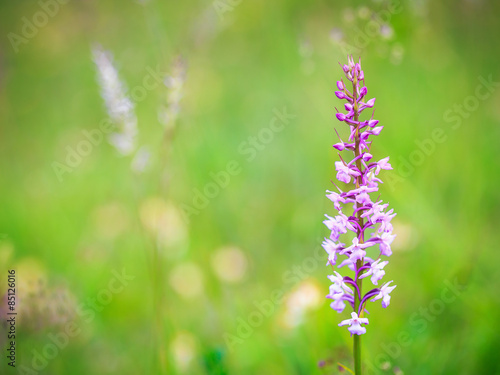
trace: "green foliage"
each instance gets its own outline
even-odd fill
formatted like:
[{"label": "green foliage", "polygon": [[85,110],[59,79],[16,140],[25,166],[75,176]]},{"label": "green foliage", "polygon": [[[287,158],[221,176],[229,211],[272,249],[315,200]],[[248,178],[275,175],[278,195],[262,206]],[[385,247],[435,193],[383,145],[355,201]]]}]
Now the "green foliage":
[{"label": "green foliage", "polygon": [[[0,29],[4,38],[0,55],[0,268],[3,276],[9,268],[17,269],[20,289],[34,312],[19,322],[18,365],[30,366],[34,350],[41,352],[65,326],[49,319],[60,315],[82,328],[39,374],[338,374],[337,361],[352,369],[351,340],[346,330],[336,327],[341,318],[327,304],[328,272],[319,245],[326,234],[322,214],[334,212],[324,195],[334,177],[335,107],[340,105],[334,94],[336,80],[343,75],[337,62],[347,59],[331,31],[338,27],[352,48],[372,16],[389,7],[386,2],[264,1],[221,1],[229,10],[220,16],[211,2],[155,1],[69,1],[32,37],[14,49],[8,33],[22,34],[25,16],[29,22],[41,8],[38,2],[1,2]],[[500,284],[497,219],[500,200],[498,189],[499,92],[494,87],[487,98],[474,100],[481,77],[500,81],[497,46],[499,3],[491,1],[403,2],[400,11],[390,16],[392,38],[374,37],[360,50],[370,96],[377,96],[377,117],[386,128],[371,150],[375,158],[390,156],[394,169],[380,192],[396,211],[397,244],[387,274],[398,286],[386,311],[373,303],[367,335],[362,338],[366,372],[418,374],[494,374],[500,371],[494,354],[499,350],[497,297]],[[131,91],[142,84],[149,68],[168,73],[179,54],[187,63],[187,75],[175,130],[166,138],[157,117],[158,106],[166,100],[167,88],[160,84],[136,102],[140,145],[149,145],[152,152],[151,167],[139,176],[130,170],[130,158],[122,157],[104,140],[59,182],[52,163],[66,163],[67,147],[74,148],[107,117],[89,47],[96,42],[113,53],[121,77]],[[74,307],[103,297],[114,274],[123,270],[134,277],[109,303],[100,303],[87,314],[79,314]],[[204,208],[194,207],[194,196],[219,180],[218,192]],[[280,131],[265,131],[284,106],[292,116]],[[216,176],[232,161],[237,162],[237,172]],[[181,212],[187,205],[197,209],[186,224]],[[463,285],[452,302],[449,283]],[[234,336],[228,348],[227,333]]]}]

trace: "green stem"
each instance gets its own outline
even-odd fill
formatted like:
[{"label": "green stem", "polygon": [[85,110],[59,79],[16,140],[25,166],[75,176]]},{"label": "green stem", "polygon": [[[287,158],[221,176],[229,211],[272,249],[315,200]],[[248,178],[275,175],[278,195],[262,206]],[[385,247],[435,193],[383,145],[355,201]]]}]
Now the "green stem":
[{"label": "green stem", "polygon": [[[361,358],[361,335],[354,334],[353,337],[353,347],[354,365],[354,369],[355,375],[362,375]],[[354,303],[354,309],[356,313],[359,309],[360,300],[358,296],[355,292]],[[362,284],[362,280],[358,278],[356,282],[361,293]],[[358,260],[356,264],[357,269],[362,266],[362,261]]]},{"label": "green stem", "polygon": [[[362,375],[361,358],[361,335],[353,335],[353,347],[354,365],[355,375]],[[357,99],[357,90],[356,92],[357,81],[356,76],[353,81],[354,111],[354,121],[358,121],[359,117]],[[359,146],[360,144],[359,125],[355,135],[355,155],[357,158],[360,154]],[[360,303],[359,296],[355,293],[354,309],[356,313],[358,312]],[[357,217],[361,228],[363,228],[364,222],[363,218],[361,216],[363,210],[359,210],[357,213]],[[362,280],[358,278],[362,273],[356,278],[356,283],[358,287],[360,295],[362,290]],[[362,229],[358,231],[358,236],[360,243],[364,243]],[[356,263],[356,270],[362,267],[364,261],[359,259]],[[361,160],[359,158],[356,162],[358,170],[362,170]],[[361,184],[361,176],[356,179],[356,188],[359,188]]]},{"label": "green stem", "polygon": [[353,342],[354,362],[354,369],[355,375],[361,375],[362,372],[361,367],[361,335],[353,335]]}]

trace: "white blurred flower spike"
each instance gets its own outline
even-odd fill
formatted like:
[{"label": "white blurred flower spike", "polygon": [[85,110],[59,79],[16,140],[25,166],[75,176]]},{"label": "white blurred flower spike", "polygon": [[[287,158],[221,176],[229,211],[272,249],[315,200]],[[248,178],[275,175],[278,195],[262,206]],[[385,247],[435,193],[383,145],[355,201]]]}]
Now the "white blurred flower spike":
[{"label": "white blurred flower spike", "polygon": [[186,75],[186,61],[179,56],[175,58],[175,59],[172,65],[171,74],[164,79],[164,84],[167,88],[167,94],[165,103],[160,107],[158,115],[159,122],[167,129],[173,129],[174,127],[180,111],[180,102],[183,97],[183,92]]},{"label": "white blurred flower spike", "polygon": [[140,174],[144,172],[147,168],[150,162],[151,154],[150,148],[146,146],[142,146],[136,153],[131,163],[131,167],[132,171],[138,174]]},{"label": "white blurred flower spike", "polygon": [[92,50],[93,60],[96,66],[98,77],[98,81],[108,114],[111,120],[117,128],[116,132],[111,133],[108,140],[116,148],[121,155],[130,155],[135,150],[135,138],[138,132],[137,127],[137,119],[134,110],[134,104],[126,94],[127,90],[125,84],[121,81],[116,68],[114,65],[112,54],[104,49],[98,44],[92,46]]}]

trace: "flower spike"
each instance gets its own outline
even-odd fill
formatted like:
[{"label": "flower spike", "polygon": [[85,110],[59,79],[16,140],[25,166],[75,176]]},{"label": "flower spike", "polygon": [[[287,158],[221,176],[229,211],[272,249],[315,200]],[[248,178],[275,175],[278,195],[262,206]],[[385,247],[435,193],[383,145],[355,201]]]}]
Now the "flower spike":
[{"label": "flower spike", "polygon": [[[386,259],[392,255],[391,244],[396,236],[392,232],[393,227],[391,223],[396,213],[380,200],[379,185],[383,181],[379,178],[392,168],[388,156],[379,160],[374,158],[371,136],[379,136],[384,128],[374,116],[376,98],[367,98],[368,90],[364,82],[364,73],[361,67],[361,60],[355,62],[353,56],[348,56],[347,65],[340,64],[347,80],[337,80],[335,93],[338,99],[346,101],[344,105],[345,113],[336,109],[336,119],[347,126],[348,141],[344,142],[336,130],[339,142],[332,146],[339,151],[340,160],[335,162],[336,179],[348,186],[337,188],[338,192],[327,190],[326,195],[337,212],[337,216],[326,215],[324,223],[330,231],[330,236],[323,241],[322,246],[328,255],[327,266],[352,272],[353,276],[344,276],[336,271],[328,277],[332,283],[327,298],[332,299],[331,308],[339,313],[343,312],[348,305],[352,306],[351,319],[343,320],[338,326],[348,326],[348,331],[355,336],[354,341],[359,340],[359,336],[367,332],[364,326],[370,322],[363,315],[366,302],[381,300],[384,308],[389,306],[392,292],[396,286],[391,286],[392,280],[363,294],[362,289],[362,280],[368,278],[376,287],[386,274],[385,269],[390,262]],[[349,231],[354,232],[355,236],[352,240],[340,242],[340,238]],[[371,109],[371,117],[361,119],[362,112],[367,108]]]}]

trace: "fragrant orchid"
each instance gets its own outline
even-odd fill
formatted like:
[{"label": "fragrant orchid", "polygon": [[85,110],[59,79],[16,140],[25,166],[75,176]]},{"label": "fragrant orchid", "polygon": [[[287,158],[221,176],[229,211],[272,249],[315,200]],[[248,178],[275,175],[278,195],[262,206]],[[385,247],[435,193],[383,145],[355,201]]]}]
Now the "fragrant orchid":
[{"label": "fragrant orchid", "polygon": [[[388,157],[373,161],[371,136],[379,136],[384,126],[378,126],[379,121],[372,117],[366,120],[360,119],[361,111],[374,109],[375,98],[367,99],[368,91],[364,83],[364,73],[361,68],[361,62],[355,63],[352,57],[348,57],[348,64],[342,66],[346,79],[352,83],[352,88],[342,80],[337,82],[336,97],[347,101],[344,106],[346,113],[342,113],[337,110],[336,118],[347,125],[349,134],[348,141],[344,142],[337,133],[340,142],[332,146],[340,152],[351,151],[354,157],[350,160],[344,156],[335,162],[336,178],[347,186],[343,189],[335,185],[336,191],[326,190],[326,196],[333,204],[333,208],[338,211],[338,215],[333,217],[326,215],[325,225],[330,231],[330,236],[321,243],[328,255],[327,265],[339,269],[346,265],[355,273],[353,277],[339,275],[337,271],[328,276],[332,284],[327,298],[332,299],[331,308],[340,313],[345,309],[347,302],[352,308],[351,319],[343,320],[338,326],[349,325],[348,330],[354,337],[354,353],[356,374],[360,374],[360,346],[359,335],[366,333],[366,328],[361,325],[368,325],[368,319],[363,316],[367,302],[382,299],[382,305],[385,309],[390,303],[390,294],[396,286],[391,286],[391,281],[378,288],[374,288],[362,294],[362,279],[369,277],[371,281],[376,287],[385,274],[384,268],[389,263],[385,258],[392,254],[391,245],[395,237],[392,233],[391,219],[397,214],[377,197],[382,171],[392,169]],[[355,235],[349,246],[339,242],[340,235],[346,235],[350,231]],[[347,207],[352,207],[352,215],[343,213],[348,212]],[[367,256],[367,252],[373,253],[372,258]],[[338,257],[347,257],[340,262]]]}]

